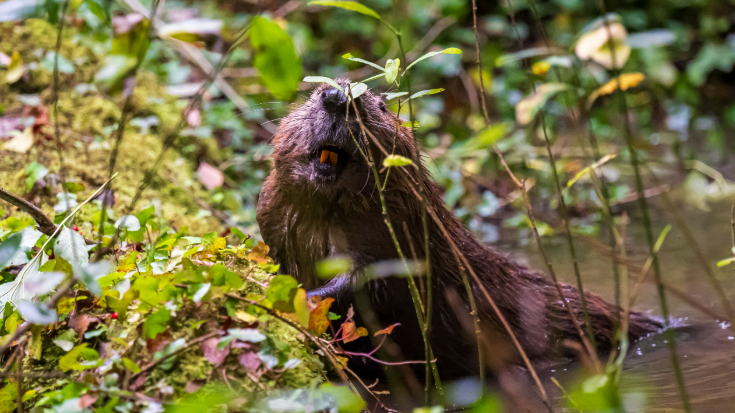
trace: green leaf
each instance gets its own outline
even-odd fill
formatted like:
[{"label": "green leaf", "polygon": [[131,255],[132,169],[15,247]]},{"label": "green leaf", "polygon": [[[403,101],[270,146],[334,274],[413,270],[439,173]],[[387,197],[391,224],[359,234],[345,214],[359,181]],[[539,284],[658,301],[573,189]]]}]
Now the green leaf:
[{"label": "green leaf", "polygon": [[97,261],[99,262],[89,263],[82,265],[73,266],[75,276],[78,280],[82,281],[88,290],[96,296],[100,296],[102,293],[101,287],[99,283],[99,279],[111,273],[114,269],[114,265],[105,261]]},{"label": "green leaf", "polygon": [[114,224],[115,228],[120,228],[128,230],[126,231],[134,232],[140,230],[141,226],[140,222],[136,216],[130,215],[124,215],[117,220]]},{"label": "green leaf", "polygon": [[320,261],[316,263],[316,272],[318,277],[324,279],[330,279],[338,275],[348,273],[352,268],[353,263],[351,258],[347,256],[335,256]]},{"label": "green leaf", "polygon": [[381,20],[381,18],[376,12],[369,8],[359,3],[352,1],[340,1],[320,0],[316,0],[308,3],[309,6],[316,5],[329,6],[341,8],[347,10],[353,11]]},{"label": "green leaf", "polygon": [[208,19],[204,18],[196,18],[164,25],[158,29],[159,35],[169,37],[186,42],[192,43],[197,41],[206,36],[220,35],[223,23],[221,20]]},{"label": "green leaf", "polygon": [[554,53],[554,49],[545,47],[537,47],[535,48],[526,49],[510,54],[501,56],[496,59],[495,64],[498,67],[500,67],[508,64],[514,62],[532,57],[547,55]]},{"label": "green leaf", "polygon": [[382,71],[383,71],[387,70],[374,63],[363,59],[354,57],[349,53],[346,54],[342,56],[342,57],[349,60],[358,62],[366,64],[378,69]]},{"label": "green leaf", "polygon": [[60,233],[54,243],[53,249],[55,254],[68,262],[73,266],[86,264],[89,262],[87,246],[83,237],[77,232],[65,226],[61,228]]},{"label": "green leaf", "polygon": [[253,24],[250,30],[250,38],[252,46],[255,50],[254,65],[258,70],[265,85],[274,96],[279,99],[288,100],[298,88],[302,73],[301,61],[297,55],[291,37],[279,25],[269,18],[259,16],[254,18]]},{"label": "green leaf", "polygon": [[419,62],[425,59],[441,54],[462,54],[461,50],[457,48],[448,48],[441,51],[434,52],[430,52],[425,54],[414,61],[406,68],[404,72],[406,72],[412,67]]},{"label": "green leaf", "polygon": [[[81,371],[92,368],[96,368],[104,362],[103,360],[99,360],[99,355],[97,351],[87,348],[88,343],[83,343],[75,347],[59,360],[59,368],[63,371],[67,371],[71,369]],[[80,362],[79,360],[80,356],[84,361]]]},{"label": "green leaf", "polygon": [[232,328],[228,330],[229,335],[236,339],[247,342],[256,343],[264,341],[267,337],[256,329],[250,329]]},{"label": "green leaf", "polygon": [[144,58],[150,45],[148,36],[149,20],[137,13],[133,13],[123,16],[118,16],[112,21],[115,27],[110,54],[105,57],[102,68],[95,76],[95,81],[110,94],[115,94],[122,90],[126,79],[134,74]]},{"label": "green leaf", "polygon": [[44,325],[55,323],[57,320],[57,314],[55,309],[51,309],[44,303],[33,304],[32,302],[25,300],[17,300],[16,305],[19,312],[25,321],[33,324]]},{"label": "green leaf", "polygon": [[4,386],[0,391],[0,413],[12,413],[16,411],[17,399],[17,392],[18,386],[8,382]]},{"label": "green leaf", "polygon": [[356,99],[366,92],[369,89],[365,83],[351,83],[348,88],[346,93],[348,102],[352,98]]},{"label": "green leaf", "polygon": [[548,83],[542,85],[537,88],[535,93],[523,99],[516,104],[516,121],[521,125],[526,125],[532,121],[536,114],[546,103],[550,99],[559,92],[568,88],[568,85],[560,83]]},{"label": "green leaf", "polygon": [[155,212],[155,207],[154,205],[150,205],[150,206],[144,209],[137,214],[136,217],[138,220],[140,227],[144,227],[147,223],[153,216]]},{"label": "green leaf", "polygon": [[717,263],[717,267],[722,267],[730,264],[734,262],[735,262],[735,257],[732,257],[730,258],[718,261]]},{"label": "green leaf", "polygon": [[141,368],[138,365],[138,364],[128,358],[123,357],[122,360],[123,364],[127,369],[136,374],[141,372]]},{"label": "green leaf", "polygon": [[412,121],[414,122],[407,121],[409,122],[405,122],[400,126],[407,127],[411,127],[415,129],[420,127],[420,125],[418,121]]},{"label": "green leaf", "polygon": [[171,311],[166,308],[161,308],[156,312],[147,317],[144,323],[143,328],[143,332],[145,337],[150,339],[154,339],[158,334],[166,330],[166,325],[171,317]]},{"label": "green leaf", "polygon": [[241,277],[236,273],[229,270],[222,264],[218,263],[211,267],[212,278],[213,280],[212,284],[215,286],[222,286],[227,285],[234,289],[240,288],[244,283]]},{"label": "green leaf", "polygon": [[423,90],[415,93],[408,98],[411,99],[415,99],[423,96],[435,94],[443,92],[446,89],[440,88],[436,88],[438,89]]},{"label": "green leaf", "polygon": [[337,405],[337,410],[341,413],[360,413],[365,407],[365,402],[359,395],[355,393],[347,386],[336,386],[329,383],[324,383],[319,389],[319,391],[331,396]]},{"label": "green leaf", "polygon": [[282,306],[282,310],[285,312],[292,312],[293,308],[290,305],[297,289],[298,289],[298,282],[290,276],[286,275],[277,275],[272,280],[266,292],[266,298],[276,306]]},{"label": "green leaf", "polygon": [[404,157],[399,155],[391,154],[384,159],[383,164],[384,167],[400,166],[413,165],[413,163],[411,159]]},{"label": "green leaf", "polygon": [[23,287],[32,297],[44,295],[48,293],[58,286],[66,277],[66,274],[62,272],[46,272],[34,271],[26,276]]},{"label": "green leaf", "polygon": [[396,80],[400,67],[400,59],[388,59],[386,63],[385,70],[385,78],[387,83],[392,84]]},{"label": "green leaf", "polygon": [[212,285],[209,283],[203,283],[201,284],[192,285],[190,289],[194,289],[194,293],[192,296],[192,301],[196,303],[197,303],[206,295]]},{"label": "green leaf", "polygon": [[75,335],[75,331],[72,329],[68,329],[57,337],[57,338],[53,340],[53,343],[64,350],[65,352],[69,352],[74,346],[74,342],[76,341]]},{"label": "green leaf", "polygon": [[322,76],[308,76],[303,79],[303,81],[313,83],[326,83],[335,88],[339,90],[344,92],[344,89],[338,84],[333,80],[330,78]]},{"label": "green leaf", "polygon": [[17,233],[9,236],[5,241],[0,244],[0,269],[5,268],[21,249],[21,241],[23,237],[22,234]]},{"label": "green leaf", "polygon": [[25,168],[26,180],[26,188],[29,192],[33,187],[34,183],[42,179],[48,175],[49,171],[46,167],[42,165],[35,161],[33,161]]},{"label": "green leaf", "polygon": [[496,141],[504,136],[508,130],[508,126],[504,123],[500,123],[491,125],[483,129],[474,137],[466,141],[462,148],[465,151],[472,151],[491,147]]},{"label": "green leaf", "polygon": [[382,93],[385,97],[386,101],[392,100],[392,99],[403,96],[408,95],[408,92],[396,92],[394,93]]}]

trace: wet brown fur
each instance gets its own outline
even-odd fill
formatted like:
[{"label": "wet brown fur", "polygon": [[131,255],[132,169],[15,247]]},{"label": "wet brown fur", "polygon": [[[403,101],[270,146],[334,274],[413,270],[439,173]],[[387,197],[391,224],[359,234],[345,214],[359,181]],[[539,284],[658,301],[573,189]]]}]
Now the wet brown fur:
[{"label": "wet brown fur", "polygon": [[[271,248],[271,254],[281,265],[281,272],[296,277],[312,295],[333,296],[345,307],[353,302],[353,289],[363,269],[377,262],[398,259],[398,254],[383,219],[381,205],[373,176],[350,135],[350,130],[363,149],[370,150],[378,165],[382,165],[383,154],[363,135],[353,113],[346,122],[344,113],[336,114],[327,112],[321,102],[321,93],[329,87],[323,84],[314,91],[308,101],[284,118],[273,141],[274,167],[265,182],[258,202],[257,218],[264,240]],[[434,209],[454,242],[467,258],[511,326],[522,346],[533,361],[552,360],[577,354],[565,343],[581,340],[551,281],[543,274],[510,261],[507,257],[480,243],[453,215],[444,204],[438,187],[424,169],[425,192],[430,206]],[[460,322],[469,314],[469,305],[457,262],[439,228],[429,219],[431,267],[434,284],[433,292],[432,345],[441,377],[452,378],[477,373],[476,343]],[[391,337],[401,350],[404,359],[424,360],[423,343],[405,278],[391,277],[372,281],[365,286],[381,327],[400,322]],[[422,260],[423,240],[421,204],[408,185],[405,173],[390,173],[385,193],[388,210],[402,249],[408,256],[413,249]],[[361,120],[388,152],[392,151],[398,120],[379,97],[368,91],[358,99]],[[471,281],[490,351],[495,351],[502,362],[521,363],[501,324],[475,284]],[[598,348],[602,352],[609,351],[612,344],[617,308],[594,294],[585,293]],[[324,181],[314,174],[313,160],[318,148],[333,144],[349,154],[349,160],[335,181]],[[315,273],[315,262],[336,255],[348,255],[354,263],[353,271],[322,285]],[[628,338],[636,340],[659,329],[661,324],[640,313],[632,312]],[[410,128],[398,127],[395,153],[413,159],[416,154]],[[579,320],[583,320],[579,290],[564,283],[563,289]],[[404,167],[408,172],[416,179],[416,168]],[[466,314],[457,314],[457,300],[460,308]],[[385,171],[380,174],[381,182],[385,179]]]}]

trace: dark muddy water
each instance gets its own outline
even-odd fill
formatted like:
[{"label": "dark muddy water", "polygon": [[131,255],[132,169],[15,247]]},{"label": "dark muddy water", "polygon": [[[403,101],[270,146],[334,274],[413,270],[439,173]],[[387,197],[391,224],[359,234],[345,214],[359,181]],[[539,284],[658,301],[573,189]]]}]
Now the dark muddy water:
[{"label": "dark muddy water", "polygon": [[[693,409],[698,412],[735,412],[735,332],[725,323],[699,311],[677,297],[667,294],[669,309],[675,329],[679,355],[687,388]],[[626,361],[626,372],[623,377],[622,388],[627,395],[629,412],[683,412],[671,366],[670,354],[663,337],[659,334],[645,339],[635,344]],[[684,291],[703,306],[718,314],[724,313],[715,293],[692,248],[678,229],[674,227],[666,239],[660,253],[662,274],[666,282]],[[717,261],[732,256],[730,216],[731,202],[722,202],[711,206],[710,212],[682,207],[681,211],[709,262],[714,267],[725,291],[731,300],[735,296],[735,264],[720,269],[716,268]],[[609,300],[614,300],[614,285],[610,260],[582,240],[576,240],[576,246],[585,289],[592,291]],[[555,270],[559,277],[570,283],[575,283],[572,264],[565,240],[561,236],[548,239],[545,244]],[[646,260],[648,248],[640,221],[633,216],[626,239],[629,255],[641,263]],[[659,302],[654,285],[650,282],[645,284],[635,305],[636,309],[657,316],[661,315]],[[541,270],[546,268],[535,244],[531,243],[524,248],[499,246],[521,261]],[[563,365],[546,369],[543,374],[553,376],[563,383],[569,383],[574,380],[576,365]],[[653,216],[656,236],[666,224],[674,221],[665,212],[654,209]],[[598,239],[606,244],[608,238],[602,234]],[[548,390],[556,392],[552,384]]]}]

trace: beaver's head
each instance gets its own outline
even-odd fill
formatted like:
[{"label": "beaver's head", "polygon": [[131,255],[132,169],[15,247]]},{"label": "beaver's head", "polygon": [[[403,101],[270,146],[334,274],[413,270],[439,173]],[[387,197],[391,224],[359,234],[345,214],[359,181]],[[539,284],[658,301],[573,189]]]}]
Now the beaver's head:
[{"label": "beaver's head", "polygon": [[[304,190],[310,194],[337,195],[347,191],[354,194],[361,192],[372,184],[372,175],[363,154],[367,155],[366,149],[371,152],[378,169],[382,168],[384,154],[371,138],[364,135],[357,116],[365,127],[388,153],[393,152],[395,140],[395,153],[412,158],[413,144],[410,131],[400,126],[399,120],[379,95],[367,91],[354,100],[358,110],[356,115],[353,105],[342,91],[327,84],[322,84],[313,90],[308,100],[282,120],[273,142],[275,165],[281,184]],[[338,79],[337,83],[346,91],[349,84],[348,79]]]}]

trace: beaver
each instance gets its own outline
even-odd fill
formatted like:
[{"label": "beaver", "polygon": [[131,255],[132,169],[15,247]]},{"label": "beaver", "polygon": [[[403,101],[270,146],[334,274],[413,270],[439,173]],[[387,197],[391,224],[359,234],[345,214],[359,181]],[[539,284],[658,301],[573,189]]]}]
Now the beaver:
[{"label": "beaver", "polygon": [[[363,282],[365,270],[375,263],[399,259],[393,238],[384,220],[382,206],[373,173],[364,155],[370,155],[380,169],[387,152],[415,160],[417,154],[411,128],[399,126],[401,122],[380,96],[369,90],[350,103],[342,91],[325,83],[315,88],[308,100],[283,119],[273,139],[273,167],[263,186],[258,200],[257,219],[263,239],[270,247],[270,254],[280,265],[280,272],[294,276],[312,296],[332,297],[342,310],[354,303],[358,291],[366,291],[373,314],[382,328],[400,322],[390,337],[405,360],[424,360],[424,346],[406,277],[383,277]],[[419,260],[425,259],[422,202],[413,189],[421,181],[428,208],[432,208],[444,229],[428,218],[430,264],[432,280],[432,311],[430,340],[440,376],[449,379],[478,374],[477,339],[467,331],[470,303],[461,274],[463,267],[445,234],[452,239],[498,307],[531,361],[541,362],[576,356],[569,343],[580,342],[576,322],[585,329],[579,289],[567,284],[560,285],[577,319],[571,318],[553,283],[541,273],[518,264],[491,248],[480,243],[454,216],[444,203],[438,186],[431,178],[421,161],[398,172],[379,171],[380,186],[384,184],[384,199],[396,238],[404,254]],[[480,292],[475,277],[470,282],[489,352],[506,364],[521,361],[491,305]],[[601,353],[612,349],[619,308],[586,291],[585,296],[597,347]],[[348,256],[353,264],[351,270],[325,283],[317,277],[315,263],[334,256]],[[630,312],[628,339],[634,341],[660,329],[660,323],[638,312]],[[338,79],[340,87],[347,88],[348,79]]]}]

